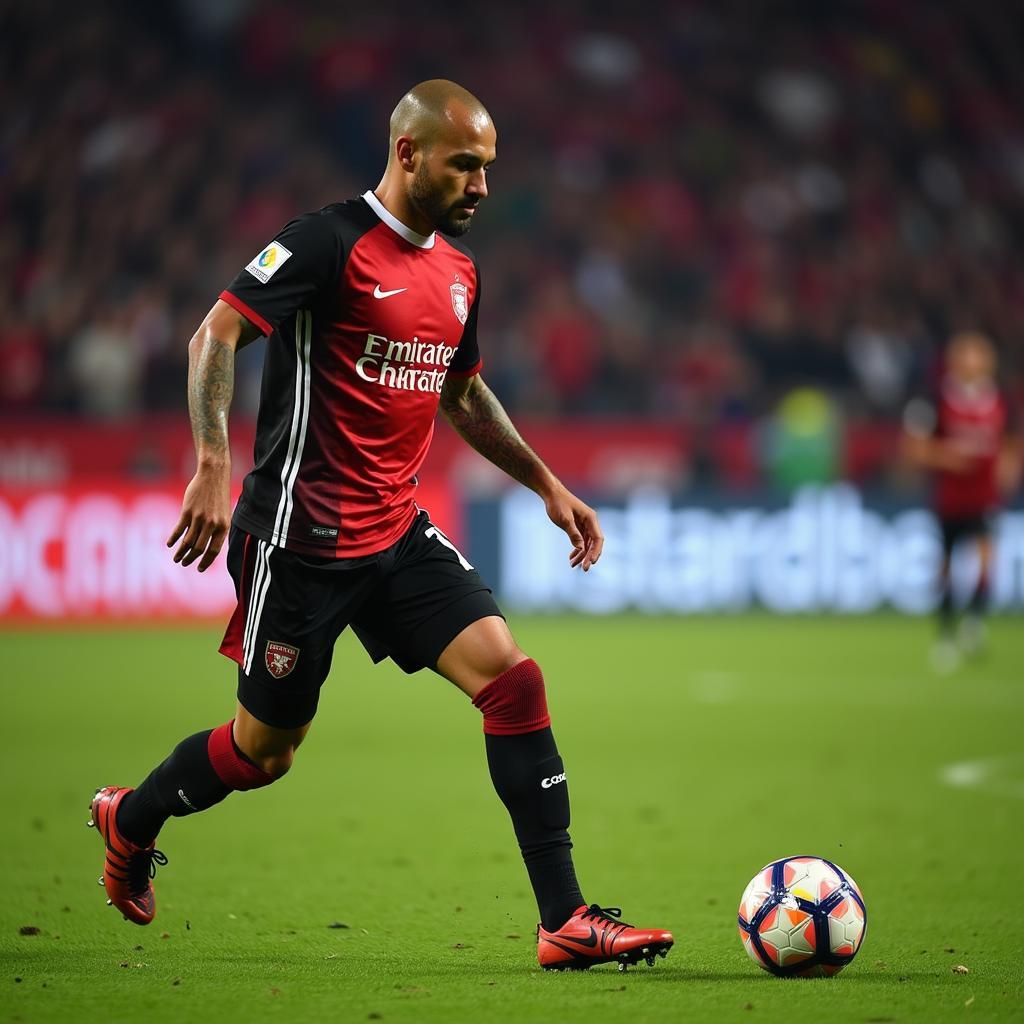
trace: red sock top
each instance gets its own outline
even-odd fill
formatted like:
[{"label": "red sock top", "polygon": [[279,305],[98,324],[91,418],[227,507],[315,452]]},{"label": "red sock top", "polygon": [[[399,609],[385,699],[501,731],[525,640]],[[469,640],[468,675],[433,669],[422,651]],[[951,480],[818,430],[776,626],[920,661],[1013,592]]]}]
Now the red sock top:
[{"label": "red sock top", "polygon": [[532,659],[527,659],[514,666],[487,684],[474,698],[473,703],[483,714],[483,728],[486,735],[514,735],[537,731],[550,726],[543,676],[539,667]]},{"label": "red sock top", "polygon": [[208,755],[212,766],[216,774],[225,785],[236,791],[244,791],[268,785],[273,782],[274,778],[241,756],[235,746],[233,738],[233,720],[212,731],[208,741]]}]

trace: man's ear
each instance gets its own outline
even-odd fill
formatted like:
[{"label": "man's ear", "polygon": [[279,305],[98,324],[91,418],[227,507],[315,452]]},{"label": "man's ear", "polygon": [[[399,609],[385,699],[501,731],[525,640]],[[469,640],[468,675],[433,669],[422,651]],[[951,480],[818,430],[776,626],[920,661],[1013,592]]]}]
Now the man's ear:
[{"label": "man's ear", "polygon": [[411,173],[415,171],[415,162],[416,146],[413,140],[407,136],[402,136],[396,141],[395,148],[396,157],[401,167],[406,171]]}]

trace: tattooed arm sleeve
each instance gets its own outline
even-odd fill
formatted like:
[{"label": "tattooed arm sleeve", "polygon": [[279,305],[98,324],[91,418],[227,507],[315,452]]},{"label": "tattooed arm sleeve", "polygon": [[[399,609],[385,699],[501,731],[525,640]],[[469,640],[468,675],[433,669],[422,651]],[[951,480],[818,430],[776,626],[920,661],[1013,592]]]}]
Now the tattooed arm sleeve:
[{"label": "tattooed arm sleeve", "polygon": [[555,479],[541,459],[522,438],[498,400],[480,377],[476,375],[467,379],[449,377],[445,382],[441,396],[441,408],[445,416],[460,436],[482,455],[514,479],[538,493],[549,490]]},{"label": "tattooed arm sleeve", "polygon": [[197,454],[200,461],[215,460],[228,457],[228,414],[233,394],[235,353],[233,346],[211,335],[197,336],[189,351],[188,407]]}]

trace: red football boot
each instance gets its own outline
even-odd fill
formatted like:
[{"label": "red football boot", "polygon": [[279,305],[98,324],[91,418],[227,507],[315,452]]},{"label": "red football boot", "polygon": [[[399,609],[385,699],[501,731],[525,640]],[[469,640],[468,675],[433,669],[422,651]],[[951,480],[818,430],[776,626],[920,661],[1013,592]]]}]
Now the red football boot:
[{"label": "red football boot", "polygon": [[545,970],[587,969],[595,965],[615,961],[621,972],[644,958],[649,966],[654,966],[656,956],[665,957],[675,942],[672,933],[665,930],[642,930],[620,921],[621,910],[617,908],[602,908],[595,904],[588,906],[581,906],[559,930],[550,933],[538,924],[538,960]]},{"label": "red football boot", "polygon": [[149,925],[155,914],[155,901],[151,878],[155,877],[156,866],[168,863],[165,855],[151,844],[145,848],[135,845],[120,834],[116,826],[117,808],[124,797],[133,790],[128,788],[107,787],[97,790],[90,807],[91,815],[88,827],[97,827],[105,841],[106,855],[103,875],[98,881],[105,887],[108,897],[107,903],[119,909],[126,919],[140,925]]}]

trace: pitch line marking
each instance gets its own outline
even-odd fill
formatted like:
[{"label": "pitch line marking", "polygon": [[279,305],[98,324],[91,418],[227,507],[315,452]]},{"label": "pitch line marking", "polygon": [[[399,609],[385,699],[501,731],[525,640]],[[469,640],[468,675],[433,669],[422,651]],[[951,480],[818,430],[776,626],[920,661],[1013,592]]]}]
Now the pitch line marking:
[{"label": "pitch line marking", "polygon": [[940,769],[939,778],[942,783],[953,788],[978,790],[990,793],[1024,800],[1024,758],[1020,755],[1008,755],[949,763]]}]

